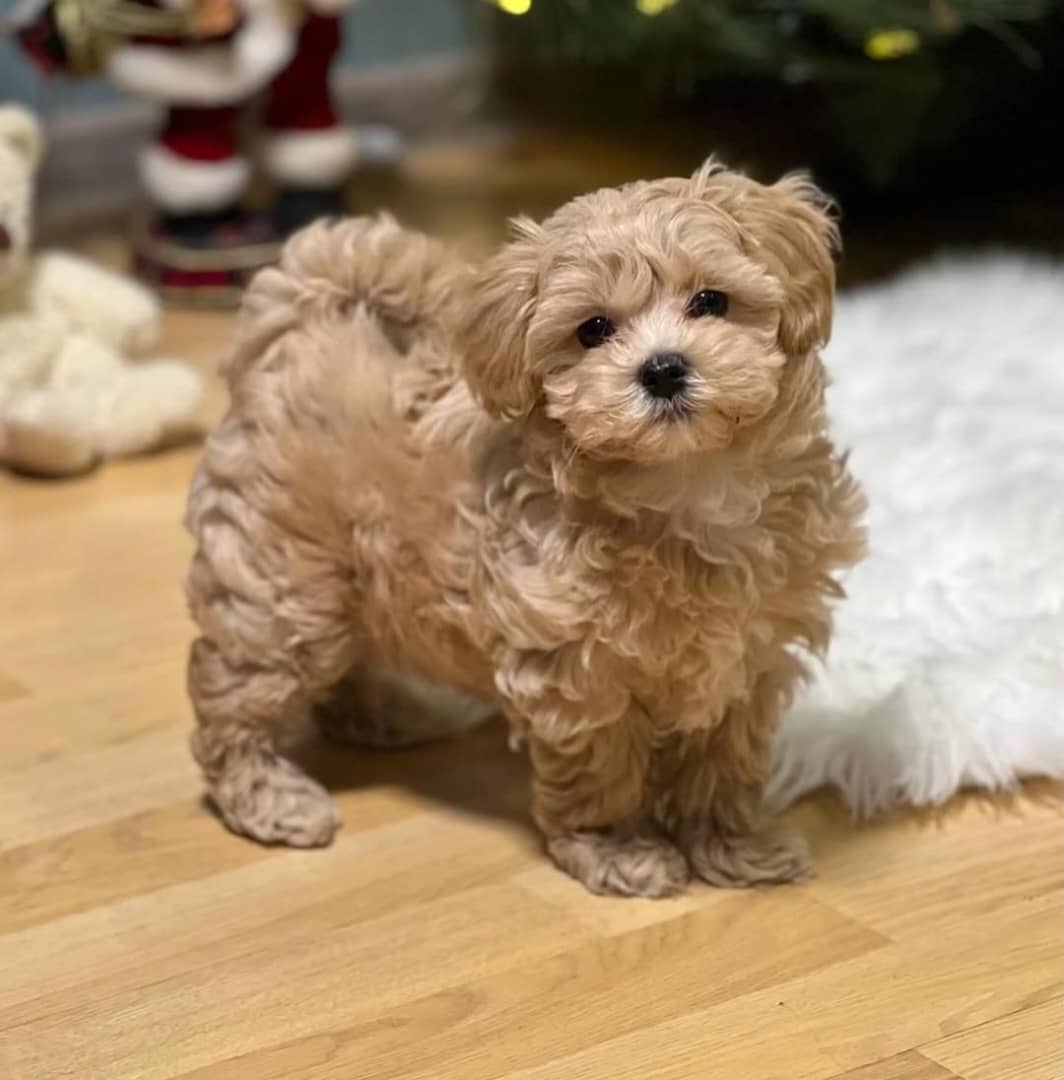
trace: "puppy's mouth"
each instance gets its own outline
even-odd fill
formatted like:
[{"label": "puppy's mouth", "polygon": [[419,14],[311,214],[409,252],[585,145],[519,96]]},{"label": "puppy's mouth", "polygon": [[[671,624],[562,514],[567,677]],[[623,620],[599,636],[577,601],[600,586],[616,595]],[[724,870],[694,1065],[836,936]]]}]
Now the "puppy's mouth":
[{"label": "puppy's mouth", "polygon": [[652,400],[651,407],[652,420],[657,423],[671,425],[685,423],[693,418],[698,410],[693,400],[686,395],[680,395],[664,400]]}]

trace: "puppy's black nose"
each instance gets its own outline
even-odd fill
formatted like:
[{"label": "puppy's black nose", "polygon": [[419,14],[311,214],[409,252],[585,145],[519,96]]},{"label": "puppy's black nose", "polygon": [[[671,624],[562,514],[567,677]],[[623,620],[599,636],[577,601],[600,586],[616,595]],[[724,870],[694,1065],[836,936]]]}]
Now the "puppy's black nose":
[{"label": "puppy's black nose", "polygon": [[640,366],[639,379],[641,384],[650,396],[661,399],[671,399],[683,392],[686,387],[689,370],[689,365],[685,357],[678,353],[661,353],[650,357]]}]

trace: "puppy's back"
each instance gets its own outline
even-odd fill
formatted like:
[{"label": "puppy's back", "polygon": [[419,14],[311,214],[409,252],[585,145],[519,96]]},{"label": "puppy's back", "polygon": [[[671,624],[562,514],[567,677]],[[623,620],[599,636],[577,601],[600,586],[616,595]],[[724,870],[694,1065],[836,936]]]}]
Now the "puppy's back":
[{"label": "puppy's back", "polygon": [[[259,272],[245,293],[232,346],[221,368],[230,390],[230,412],[208,440],[190,499],[187,524],[195,534],[210,517],[221,493],[239,491],[242,502],[255,508],[256,518],[290,529],[341,538],[381,491],[411,492],[424,486],[424,452],[411,438],[411,427],[426,406],[453,391],[457,377],[449,327],[465,266],[435,241],[400,227],[390,216],[318,222],[296,234],[286,245],[278,265]],[[461,472],[462,466],[445,455],[427,471]],[[442,476],[435,488],[447,491]]]},{"label": "puppy's back", "polygon": [[362,311],[374,320],[399,352],[405,353],[422,340],[449,336],[450,316],[458,286],[466,271],[463,262],[433,239],[400,226],[390,215],[383,215],[317,222],[295,234],[285,245],[278,265],[262,270],[247,289],[240,310],[234,343],[221,369],[233,388],[246,373],[263,363],[271,343],[286,332],[301,326],[343,324]]}]

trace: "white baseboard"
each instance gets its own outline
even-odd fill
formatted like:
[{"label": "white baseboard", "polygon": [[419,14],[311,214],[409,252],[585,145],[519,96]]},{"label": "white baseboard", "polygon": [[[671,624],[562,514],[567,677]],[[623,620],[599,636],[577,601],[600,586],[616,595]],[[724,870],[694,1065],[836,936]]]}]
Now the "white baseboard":
[{"label": "white baseboard", "polygon": [[[46,238],[77,227],[115,219],[127,212],[141,200],[136,167],[137,154],[159,124],[159,108],[143,103],[126,103],[69,114],[48,124],[48,150],[40,177],[37,212],[39,233]],[[401,64],[339,73],[335,84],[338,107],[347,120],[356,125],[388,125],[407,141],[441,136],[476,120],[483,111],[490,72],[486,59],[479,53],[461,53]]]}]

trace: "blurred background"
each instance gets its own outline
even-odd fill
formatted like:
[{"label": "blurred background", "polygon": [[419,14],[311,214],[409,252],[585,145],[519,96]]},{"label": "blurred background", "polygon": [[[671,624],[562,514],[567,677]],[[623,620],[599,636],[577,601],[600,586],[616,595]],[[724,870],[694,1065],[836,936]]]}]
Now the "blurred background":
[{"label": "blurred background", "polygon": [[[1060,178],[1064,65],[1064,1],[1043,0],[366,0],[343,11],[341,44],[330,71],[336,110],[362,134],[360,161],[345,189],[346,206],[357,211],[391,206],[414,224],[440,229],[475,247],[492,241],[509,212],[541,213],[586,187],[691,167],[711,152],[766,179],[787,168],[808,167],[843,206],[848,246],[843,281],[879,276],[924,251],[946,245],[1006,243],[1057,250],[1064,244],[1064,197]],[[123,226],[139,201],[136,158],[162,122],[163,105],[117,89],[104,73],[77,78],[56,69],[46,75],[11,38],[0,44],[0,97],[30,104],[46,121],[50,147],[40,180],[40,229],[46,238],[91,228]],[[1,3],[9,22],[27,8]]]}]

